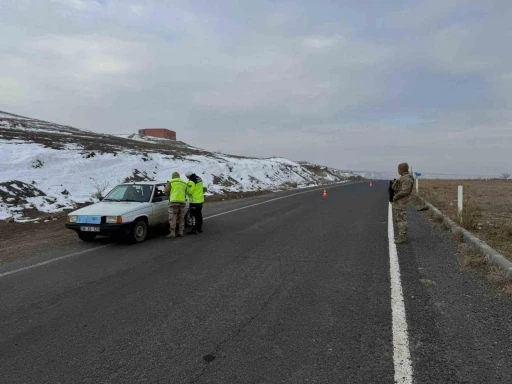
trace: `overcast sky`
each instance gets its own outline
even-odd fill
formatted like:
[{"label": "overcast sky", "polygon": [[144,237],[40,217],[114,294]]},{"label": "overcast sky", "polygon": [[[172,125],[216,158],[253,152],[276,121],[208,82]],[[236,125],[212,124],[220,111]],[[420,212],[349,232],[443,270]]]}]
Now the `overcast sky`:
[{"label": "overcast sky", "polygon": [[179,139],[195,146],[237,154],[260,156],[283,156],[296,160],[307,160],[346,169],[394,170],[398,162],[409,161],[417,171],[448,173],[481,174],[512,171],[512,8],[509,0],[414,0],[296,0],[292,1],[248,0],[153,0],[0,0],[0,110],[107,133],[129,133],[145,127],[166,127],[177,131]]}]

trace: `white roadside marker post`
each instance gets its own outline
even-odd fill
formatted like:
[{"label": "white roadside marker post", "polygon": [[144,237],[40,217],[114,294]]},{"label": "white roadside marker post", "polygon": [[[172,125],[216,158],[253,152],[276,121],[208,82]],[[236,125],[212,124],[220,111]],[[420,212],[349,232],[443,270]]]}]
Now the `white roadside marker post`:
[{"label": "white roadside marker post", "polygon": [[416,189],[416,194],[418,194],[419,184],[419,179],[418,177],[415,179],[416,185],[415,184]]},{"label": "white roadside marker post", "polygon": [[461,226],[463,223],[463,219],[462,215],[463,211],[463,187],[464,186],[460,185],[458,187],[458,215]]}]

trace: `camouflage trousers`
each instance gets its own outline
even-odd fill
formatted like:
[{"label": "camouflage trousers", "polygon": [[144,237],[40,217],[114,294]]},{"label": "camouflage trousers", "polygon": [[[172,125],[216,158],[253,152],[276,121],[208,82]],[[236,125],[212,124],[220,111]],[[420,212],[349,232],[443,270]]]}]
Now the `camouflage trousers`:
[{"label": "camouflage trousers", "polygon": [[407,211],[404,209],[398,209],[394,208],[395,216],[395,222],[397,226],[398,232],[398,233],[397,237],[405,239],[407,235]]},{"label": "camouflage trousers", "polygon": [[185,204],[170,204],[168,211],[169,216],[170,234],[171,236],[175,236],[176,232],[176,227],[178,223],[178,235],[184,235],[185,219]]}]

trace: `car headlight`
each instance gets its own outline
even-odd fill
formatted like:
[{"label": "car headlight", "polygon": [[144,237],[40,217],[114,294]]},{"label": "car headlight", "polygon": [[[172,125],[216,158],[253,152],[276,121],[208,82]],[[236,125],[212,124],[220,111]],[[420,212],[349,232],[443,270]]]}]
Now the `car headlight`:
[{"label": "car headlight", "polygon": [[122,224],[122,217],[120,216],[107,216],[106,219],[106,223],[109,224]]},{"label": "car headlight", "polygon": [[77,216],[73,215],[68,215],[67,217],[67,221],[70,223],[76,223],[77,221]]}]

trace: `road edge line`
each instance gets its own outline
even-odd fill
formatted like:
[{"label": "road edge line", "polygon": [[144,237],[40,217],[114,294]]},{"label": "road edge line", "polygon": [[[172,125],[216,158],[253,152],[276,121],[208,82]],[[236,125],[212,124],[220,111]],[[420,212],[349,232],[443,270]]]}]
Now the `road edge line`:
[{"label": "road edge line", "polygon": [[9,271],[0,273],[0,278],[2,278],[10,275],[41,266],[52,263],[57,261],[76,256],[96,250],[108,247],[113,244],[106,244],[104,245],[88,249],[70,254],[47,260],[46,261],[30,265],[24,267]]},{"label": "road edge line", "polygon": [[406,384],[412,384],[413,373],[409,346],[408,329],[402,287],[400,275],[400,269],[397,249],[394,240],[394,230],[392,206],[389,202],[388,217],[388,236],[389,244],[390,266],[391,299],[392,315],[393,350],[394,376],[395,383]]},{"label": "road edge line", "polygon": [[262,202],[257,203],[228,211],[206,217],[202,220],[205,220],[230,213],[261,205],[265,204],[279,200],[295,196],[313,192],[322,190],[326,189],[330,189],[354,184],[356,183],[342,183],[337,185],[328,187],[323,187],[297,193],[291,194],[292,195],[283,196]]}]

